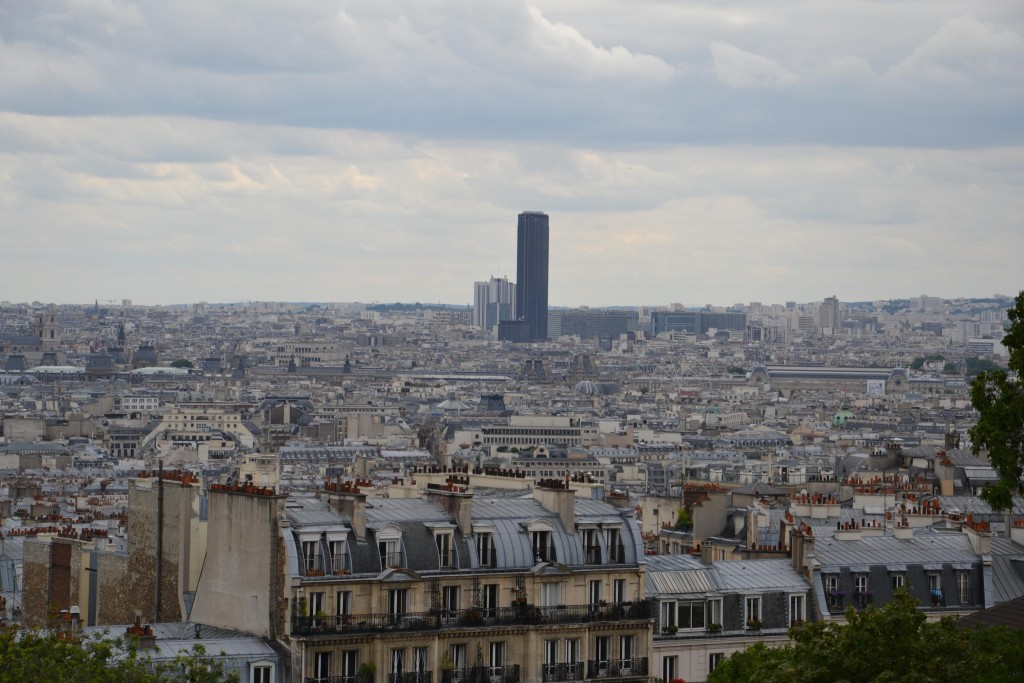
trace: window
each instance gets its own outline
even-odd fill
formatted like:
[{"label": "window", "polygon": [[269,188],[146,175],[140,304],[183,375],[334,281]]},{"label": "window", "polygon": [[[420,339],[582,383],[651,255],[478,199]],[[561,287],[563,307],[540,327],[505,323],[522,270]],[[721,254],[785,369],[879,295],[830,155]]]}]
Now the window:
[{"label": "window", "polygon": [[481,567],[491,567],[496,566],[496,557],[494,557],[494,550],[491,533],[478,533],[476,538],[477,544],[477,550],[479,561]]},{"label": "window", "polygon": [[405,660],[405,649],[391,649],[390,668],[390,673],[394,675],[403,673],[406,671]]},{"label": "window", "polygon": [[312,617],[320,613],[324,613],[324,592],[312,592],[309,594],[308,605],[308,616]]},{"label": "window", "polygon": [[339,591],[336,595],[336,616],[352,615],[352,591]]},{"label": "window", "polygon": [[482,605],[485,617],[492,617],[496,614],[496,610],[499,606],[499,584],[483,584],[481,591],[481,597]]},{"label": "window", "polygon": [[314,652],[313,655],[312,667],[313,667],[312,673],[314,681],[327,681],[331,675],[331,652]]},{"label": "window", "polygon": [[531,538],[534,557],[536,563],[542,562],[555,561],[553,549],[550,545],[550,531],[543,530],[541,531],[535,531],[531,532]]},{"label": "window", "polygon": [[453,534],[449,532],[435,534],[435,539],[438,550],[440,567],[454,567],[454,553],[452,544]]},{"label": "window", "polygon": [[332,570],[334,574],[342,574],[348,570],[348,566],[346,560],[345,541],[341,540],[333,540],[329,542],[329,547],[331,555]]},{"label": "window", "polygon": [[677,603],[677,620],[676,624],[679,629],[705,629],[705,603],[702,601],[682,601]]},{"label": "window", "polygon": [[541,599],[540,606],[553,607],[561,605],[561,583],[550,582],[541,584]]},{"label": "window", "polygon": [[619,647],[620,659],[625,660],[632,660],[635,656],[636,651],[635,646],[635,636],[631,635],[621,635],[619,641]]},{"label": "window", "polygon": [[933,607],[945,606],[945,599],[944,592],[941,586],[941,575],[937,573],[930,573],[928,577],[929,596]]},{"label": "window", "polygon": [[678,664],[678,656],[665,656],[662,661],[662,681],[668,683],[677,678]]},{"label": "window", "polygon": [[428,670],[429,666],[429,649],[425,647],[417,647],[413,649],[413,671],[418,674],[421,674]]},{"label": "window", "polygon": [[359,650],[346,650],[341,653],[341,665],[343,680],[347,683],[354,681],[359,667]]},{"label": "window", "polygon": [[581,650],[581,643],[579,639],[565,639],[566,680],[580,680],[582,677]]},{"label": "window", "polygon": [[459,603],[460,593],[459,586],[442,586],[442,609],[453,612],[460,609]]},{"label": "window", "polygon": [[388,614],[393,616],[404,615],[407,611],[407,607],[408,589],[392,589],[388,591]]},{"label": "window", "polygon": [[867,591],[868,581],[868,576],[864,574],[857,574],[855,577],[855,589],[857,593],[863,593]]},{"label": "window", "polygon": [[378,541],[378,546],[381,562],[382,569],[402,567],[401,546],[401,539],[397,537],[392,538],[384,538]]},{"label": "window", "polygon": [[605,538],[608,551],[608,561],[611,563],[620,563],[624,562],[624,550],[621,543],[619,529],[615,528],[610,528],[605,530]]},{"label": "window", "polygon": [[661,603],[661,619],[660,624],[662,633],[672,633],[677,628],[676,619],[676,603],[673,601],[665,601]]},{"label": "window", "polygon": [[709,653],[709,664],[708,668],[709,672],[714,671],[721,662],[724,656],[724,653]]},{"label": "window", "polygon": [[605,668],[607,668],[607,663],[610,658],[610,637],[606,636],[600,636],[595,638],[595,659],[598,661],[600,669],[602,662]]},{"label": "window", "polygon": [[827,597],[829,608],[842,608],[843,604],[844,593],[839,588],[839,575],[826,575],[824,579],[825,592]]},{"label": "window", "polygon": [[491,642],[489,645],[489,659],[492,676],[500,676],[505,665],[506,645],[502,640],[498,642]]},{"label": "window", "polygon": [[805,603],[805,599],[804,595],[798,594],[794,594],[789,596],[789,626],[793,626],[803,622],[806,618]]},{"label": "window", "polygon": [[319,540],[303,540],[301,544],[302,548],[304,568],[307,575],[313,572],[322,570],[320,559],[319,544]]},{"label": "window", "polygon": [[966,572],[959,572],[957,575],[957,580],[958,596],[960,604],[971,604],[970,585],[970,574]]},{"label": "window", "polygon": [[761,619],[761,601],[759,596],[749,596],[744,599],[745,619],[748,624],[755,623],[760,623]]},{"label": "window", "polygon": [[559,641],[555,639],[544,641],[543,680],[559,680],[557,672],[559,662],[558,659]]},{"label": "window", "polygon": [[707,601],[708,623],[720,626],[722,625],[722,603],[721,599],[713,599]]},{"label": "window", "polygon": [[589,588],[588,593],[590,606],[597,605],[602,602],[603,599],[602,580],[591,580],[589,583]]},{"label": "window", "polygon": [[273,665],[267,664],[253,664],[251,668],[250,683],[273,683]]},{"label": "window", "polygon": [[455,669],[464,669],[466,666],[466,644],[452,644],[449,651],[452,664]]},{"label": "window", "polygon": [[585,556],[585,562],[588,564],[602,564],[601,550],[598,541],[598,530],[591,528],[582,529],[582,540]]},{"label": "window", "polygon": [[615,603],[621,603],[626,602],[626,579],[615,579],[613,582],[613,588],[612,601]]},{"label": "window", "polygon": [[891,579],[892,589],[895,591],[904,587],[905,578],[904,574],[900,573],[895,573],[891,575]]}]

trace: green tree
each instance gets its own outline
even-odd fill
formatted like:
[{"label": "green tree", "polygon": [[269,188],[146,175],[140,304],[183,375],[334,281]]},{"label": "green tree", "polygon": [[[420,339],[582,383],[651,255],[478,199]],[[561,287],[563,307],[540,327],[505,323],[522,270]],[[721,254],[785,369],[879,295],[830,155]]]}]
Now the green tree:
[{"label": "green tree", "polygon": [[173,361],[170,365],[171,367],[180,368],[194,368],[194,365],[192,361],[183,358]]},{"label": "green tree", "polygon": [[980,415],[977,423],[969,431],[976,455],[984,451],[999,477],[997,482],[986,486],[981,495],[995,510],[1010,509],[1013,494],[1023,493],[1022,476],[1024,472],[1024,386],[1019,380],[1024,377],[1024,290],[1016,296],[1015,303],[1007,312],[1010,323],[1003,341],[1009,352],[1008,371],[997,369],[982,371],[971,383],[971,402]]},{"label": "green tree", "polygon": [[155,661],[150,657],[150,651],[138,649],[133,641],[114,637],[106,634],[70,639],[53,630],[23,630],[10,626],[0,629],[0,683],[237,683],[239,679],[237,672],[226,673],[221,663],[207,654],[202,645],[196,645],[190,650],[180,652],[173,660]]},{"label": "green tree", "polygon": [[893,601],[881,608],[869,607],[863,611],[847,610],[848,624],[819,621],[790,629],[792,644],[772,649],[761,643],[726,658],[708,678],[708,683],[745,683],[749,681],[772,683],[818,683],[823,681],[853,683],[956,681],[968,683],[1021,681],[1024,674],[1024,633],[1002,629],[960,629],[951,616],[931,623],[905,591],[899,591]]}]

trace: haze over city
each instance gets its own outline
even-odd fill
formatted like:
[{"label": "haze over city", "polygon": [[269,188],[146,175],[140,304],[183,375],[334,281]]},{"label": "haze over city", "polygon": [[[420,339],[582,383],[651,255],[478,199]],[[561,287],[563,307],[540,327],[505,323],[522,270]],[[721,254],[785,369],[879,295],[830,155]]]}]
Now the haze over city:
[{"label": "haze over city", "polygon": [[515,273],[515,220],[521,210],[543,210],[551,216],[551,306],[813,301],[835,294],[846,301],[921,295],[981,297],[1018,291],[1021,253],[1024,18],[1019,3],[950,1],[919,3],[590,2],[501,0],[497,2],[115,3],[93,2],[6,3],[0,12],[0,139],[0,299],[84,302],[129,297],[141,304],[256,300],[469,302],[472,282]]}]

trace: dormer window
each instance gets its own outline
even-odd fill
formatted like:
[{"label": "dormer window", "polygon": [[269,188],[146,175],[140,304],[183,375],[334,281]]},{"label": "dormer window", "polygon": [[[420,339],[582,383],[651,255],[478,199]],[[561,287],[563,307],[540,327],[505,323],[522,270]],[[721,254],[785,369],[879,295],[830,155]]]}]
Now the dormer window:
[{"label": "dormer window", "polygon": [[608,550],[608,559],[609,563],[622,563],[625,561],[624,556],[624,549],[621,542],[620,531],[618,528],[607,528],[605,531],[605,539]]},{"label": "dormer window", "polygon": [[378,548],[382,569],[396,568],[400,568],[404,566],[404,560],[401,550],[401,535],[399,530],[394,527],[388,527],[377,532]]},{"label": "dormer window", "polygon": [[554,558],[553,548],[551,546],[551,532],[546,530],[531,531],[531,541],[535,563],[552,561]]},{"label": "dormer window", "polygon": [[324,568],[319,535],[304,535],[300,537],[302,556],[302,561],[303,573],[307,576],[317,576],[323,574]]},{"label": "dormer window", "polygon": [[437,546],[439,557],[439,566],[442,568],[454,567],[455,563],[454,558],[453,537],[453,533],[449,531],[439,531],[435,533],[435,541]]},{"label": "dormer window", "polygon": [[598,530],[593,528],[585,528],[581,530],[581,538],[585,555],[585,564],[602,564],[601,550],[598,540]]},{"label": "dormer window", "polygon": [[492,567],[496,566],[496,558],[494,554],[493,538],[491,532],[478,532],[476,535],[476,544],[480,567]]},{"label": "dormer window", "polygon": [[348,573],[351,569],[346,550],[346,541],[344,536],[332,535],[328,534],[328,546],[330,555],[331,569],[332,573],[336,575]]}]

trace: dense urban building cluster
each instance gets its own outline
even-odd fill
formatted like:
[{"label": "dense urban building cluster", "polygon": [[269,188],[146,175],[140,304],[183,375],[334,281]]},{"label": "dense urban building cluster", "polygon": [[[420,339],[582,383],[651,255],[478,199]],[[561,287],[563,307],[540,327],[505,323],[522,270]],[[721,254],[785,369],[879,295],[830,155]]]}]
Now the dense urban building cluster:
[{"label": "dense urban building cluster", "polygon": [[521,216],[519,283],[497,278],[476,284],[475,306],[256,303],[153,306],[98,301],[88,306],[0,303],[0,613],[9,624],[125,632],[161,657],[198,641],[253,683],[424,683],[703,680],[721,659],[756,642],[786,643],[790,626],[806,621],[836,621],[907,590],[929,616],[975,614],[1024,596],[1024,500],[996,513],[977,494],[996,472],[967,442],[975,416],[966,392],[970,374],[1006,363],[1001,341],[1009,299],[840,302],[574,310],[547,307],[547,215]]}]

